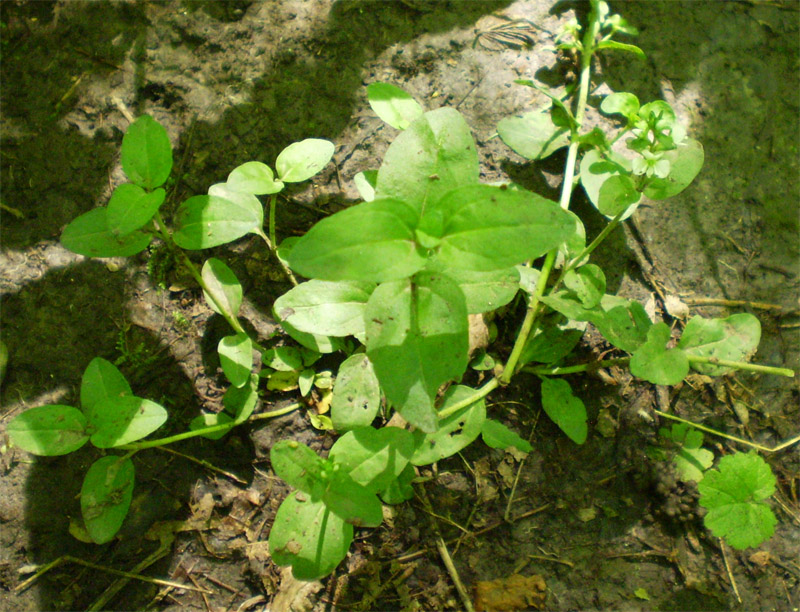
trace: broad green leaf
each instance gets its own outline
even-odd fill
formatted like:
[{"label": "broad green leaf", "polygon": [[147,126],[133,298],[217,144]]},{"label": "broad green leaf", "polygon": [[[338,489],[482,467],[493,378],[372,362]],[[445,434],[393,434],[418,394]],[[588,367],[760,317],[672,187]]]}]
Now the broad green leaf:
[{"label": "broad green leaf", "polygon": [[227,178],[226,185],[229,189],[255,195],[268,195],[280,192],[283,189],[284,185],[281,181],[275,180],[271,168],[262,162],[254,161],[250,161],[239,166],[232,171]]},{"label": "broad green leaf", "polygon": [[634,94],[626,92],[613,93],[605,97],[601,103],[600,110],[606,114],[620,114],[629,119],[635,117],[640,107],[639,99]]},{"label": "broad green leaf", "polygon": [[[705,319],[699,316],[693,317],[686,325],[678,345],[687,355],[735,361],[747,361],[757,349],[761,334],[761,325],[756,317],[748,313],[739,313],[723,319]],[[710,375],[723,375],[730,372],[733,368],[707,364],[691,363],[691,367],[699,372]]]},{"label": "broad green leaf", "polygon": [[462,269],[450,269],[445,273],[458,284],[465,296],[468,314],[478,314],[493,311],[509,303],[514,297],[519,289],[520,275],[516,267],[484,272]]},{"label": "broad green leaf", "polygon": [[334,514],[320,501],[311,501],[304,493],[292,492],[283,502],[277,512],[269,537],[269,544],[271,559],[278,565],[292,565],[292,575],[298,580],[311,581],[329,575],[346,556],[353,538],[353,527]]},{"label": "broad green leaf", "polygon": [[61,235],[61,242],[63,246],[72,252],[90,257],[105,257],[128,256],[134,255],[144,250],[150,243],[152,239],[152,234],[135,231],[121,237],[109,228],[107,215],[108,209],[104,207],[98,207],[87,212],[76,218],[65,227]]},{"label": "broad green leaf", "polygon": [[287,334],[302,346],[315,352],[324,354],[336,352],[343,349],[345,345],[341,338],[312,334],[298,330],[286,321],[282,321],[281,326]]},{"label": "broad green leaf", "polygon": [[525,440],[501,422],[491,419],[485,419],[481,432],[483,442],[492,448],[505,449],[513,447],[522,452],[528,453],[532,451],[532,447],[529,442]]},{"label": "broad green leaf", "polygon": [[409,277],[423,267],[425,262],[424,255],[419,252],[416,244],[414,231],[417,221],[417,215],[412,207],[402,201],[383,198],[350,207],[318,222],[294,245],[288,256],[290,267],[306,277],[333,281],[350,280],[379,282]]},{"label": "broad green leaf", "polygon": [[375,284],[356,281],[332,281],[312,280],[298,285],[277,299],[272,309],[279,320],[288,322],[295,328],[301,331],[330,336],[362,336],[364,332],[364,309],[371,293],[374,289]]},{"label": "broad green leaf", "polygon": [[612,40],[606,40],[601,42],[596,46],[596,50],[612,49],[625,51],[632,53],[642,59],[646,59],[644,52],[637,46]]},{"label": "broad green leaf", "polygon": [[[228,424],[233,422],[232,417],[222,411],[221,413],[202,414],[194,418],[189,425],[189,430],[195,431],[209,427]],[[213,440],[219,440],[229,432],[228,428],[209,433],[202,434],[202,437]]]},{"label": "broad green leaf", "polygon": [[[435,430],[429,433],[419,430],[413,432],[415,443],[415,450],[410,462],[417,466],[430,464],[455,454],[470,444],[480,435],[486,416],[485,400],[481,398],[439,421]],[[461,385],[456,385],[449,388],[445,394],[442,403],[441,410],[445,409],[469,398],[475,394],[474,389]]]},{"label": "broad green leaf", "polygon": [[577,269],[570,270],[564,277],[563,281],[565,286],[575,294],[580,300],[584,308],[592,308],[599,304],[605,292],[606,286],[606,281],[605,276],[602,270],[599,266],[592,264],[587,264]]},{"label": "broad green leaf", "polygon": [[249,381],[253,363],[253,348],[252,341],[248,335],[244,333],[223,337],[218,344],[218,351],[220,359],[220,364],[225,375],[234,387],[242,387]]},{"label": "broad green leaf", "polygon": [[571,353],[582,337],[586,328],[586,322],[569,319],[558,313],[540,319],[539,324],[527,340],[520,355],[519,361],[521,365],[532,362],[551,364],[559,361]]},{"label": "broad green leaf", "polygon": [[454,109],[443,107],[426,113],[417,119],[394,140],[385,154],[383,164],[378,172],[376,196],[395,198],[407,202],[420,216],[430,203],[434,203],[453,188],[477,183],[479,178],[478,157],[469,127],[460,113]]},{"label": "broad green leaf", "polygon": [[628,218],[635,211],[635,206],[641,198],[641,194],[637,190],[633,180],[630,176],[623,174],[613,174],[604,181],[600,188],[596,208],[603,214],[611,218],[615,217],[619,214],[625,212],[624,218]]},{"label": "broad green leaf", "polygon": [[257,198],[251,194],[226,190],[226,198],[219,195],[200,195],[191,197],[182,203],[178,209],[175,218],[175,231],[172,237],[181,248],[192,250],[210,248],[231,242],[251,233],[262,233],[263,209]]},{"label": "broad green leaf", "polygon": [[503,142],[520,155],[530,160],[544,159],[557,150],[569,144],[569,130],[555,125],[549,112],[531,112],[519,117],[508,117],[500,121],[497,126],[497,132]]},{"label": "broad green leaf", "polygon": [[132,232],[141,228],[151,220],[164,200],[166,193],[161,187],[149,193],[137,185],[130,183],[125,183],[118,186],[114,191],[108,203],[106,217],[109,230],[118,236],[123,237],[128,235]]},{"label": "broad green leaf", "polygon": [[33,454],[43,456],[55,456],[67,454],[81,448],[89,439],[87,432],[87,419],[81,411],[71,406],[61,405],[46,405],[24,411],[8,423],[6,430],[14,445]]},{"label": "broad green leaf", "polygon": [[557,204],[530,192],[506,189],[487,185],[477,185],[459,188],[448,193],[435,206],[435,211],[443,214],[443,226],[441,243],[436,257],[441,264],[450,267],[486,271],[505,269],[529,259],[542,255],[561,244],[574,233],[575,226],[572,220]]},{"label": "broad green leaf", "polygon": [[110,397],[97,403],[89,410],[88,417],[89,423],[97,430],[91,436],[91,441],[97,448],[110,448],[134,442],[145,437],[159,428],[167,420],[167,412],[162,406],[152,401],[130,395],[121,397]]},{"label": "broad green leaf", "polygon": [[[604,184],[612,177],[629,176],[631,169],[631,162],[626,158],[613,152],[609,153],[610,159],[605,159],[599,151],[594,149],[587,152],[583,157],[580,164],[580,181],[593,205],[600,210],[601,202],[601,190]],[[633,198],[629,191],[630,185],[622,179],[616,178],[602,195],[603,214],[613,217],[619,212],[620,203]],[[634,202],[629,205],[630,210],[623,215],[623,220],[629,217],[635,210]],[[612,214],[604,210],[611,211],[617,210]]]},{"label": "broad green leaf", "polygon": [[381,398],[380,387],[372,364],[366,354],[358,353],[351,356],[343,362],[339,368],[331,404],[331,416],[334,427],[337,431],[347,431],[358,427],[369,426],[377,415],[380,408]]},{"label": "broad green leaf", "polygon": [[329,459],[348,473],[355,482],[374,493],[379,493],[387,488],[404,470],[414,452],[414,438],[410,432],[396,427],[385,427],[378,430],[371,427],[359,427],[348,432],[338,439],[330,450]]},{"label": "broad green leaf", "polygon": [[148,190],[152,190],[162,185],[168,178],[172,168],[172,149],[166,130],[154,119],[148,115],[142,115],[129,126],[123,138],[121,150],[121,162],[124,172],[132,182]]},{"label": "broad green leaf", "polygon": [[405,130],[412,122],[423,114],[423,109],[411,95],[395,85],[388,83],[377,82],[367,85],[367,94],[369,103],[375,113],[385,122],[396,129]]},{"label": "broad green leaf", "polygon": [[276,160],[276,168],[280,181],[287,182],[300,182],[308,179],[315,175],[326,166],[334,154],[335,146],[330,141],[319,139],[306,139],[302,141],[290,144],[279,154]]},{"label": "broad green leaf", "polygon": [[377,176],[378,172],[375,170],[367,170],[369,171],[360,172],[355,175],[353,180],[359,194],[364,201],[369,202],[375,200],[375,189],[377,181]]},{"label": "broad green leaf", "polygon": [[763,501],[775,492],[776,479],[769,466],[754,450],[748,453],[736,453],[726,456],[721,459],[717,470],[709,470],[698,484],[700,495],[699,504],[709,510],[703,521],[715,536],[724,538],[729,545],[739,550],[760,545],[773,535],[777,521],[770,507]]},{"label": "broad green leaf", "polygon": [[94,543],[103,544],[112,540],[122,525],[131,504],[135,475],[134,465],[130,459],[117,456],[106,456],[95,461],[87,472],[82,485],[80,498],[82,516],[87,530]]},{"label": "broad green leaf", "polygon": [[[223,314],[223,310],[233,318],[237,317],[242,302],[243,290],[233,271],[222,261],[216,258],[210,258],[204,263],[201,275],[209,291],[203,291],[206,302],[212,310],[218,314]],[[219,308],[217,304],[223,309]]]},{"label": "broad green leaf", "polygon": [[703,479],[705,471],[712,465],[714,456],[711,451],[701,448],[703,440],[703,433],[685,424],[681,423],[672,425],[671,429],[663,428],[659,429],[659,435],[677,445],[679,449],[672,459],[682,480],[699,482]]},{"label": "broad green leaf", "polygon": [[[330,481],[322,499],[326,506],[335,514],[346,522],[355,526],[372,527],[379,527],[383,520],[382,506],[376,494],[367,488],[359,484],[342,469],[335,465]],[[326,418],[320,415],[320,419]]]},{"label": "broad green leaf", "polygon": [[232,386],[227,389],[223,397],[223,403],[225,411],[229,413],[237,424],[244,422],[250,417],[258,403],[258,391],[259,377],[255,374],[251,374],[249,383],[239,388]]},{"label": "broad green leaf", "polygon": [[630,370],[633,375],[658,385],[676,385],[684,379],[689,371],[689,363],[685,353],[677,348],[667,349],[666,344],[670,338],[670,328],[666,323],[660,322],[650,327],[647,332],[647,341],[638,348],[633,354],[630,361]]},{"label": "broad green leaf", "polygon": [[97,356],[88,365],[83,373],[80,392],[81,406],[85,415],[89,413],[95,405],[104,400],[133,395],[130,385],[120,371],[110,362]]},{"label": "broad green leaf", "polygon": [[586,440],[588,431],[586,410],[582,401],[577,397],[573,395],[570,385],[564,379],[550,378],[542,378],[541,393],[542,407],[550,419],[576,444],[583,444]]},{"label": "broad green leaf", "polygon": [[704,151],[702,145],[694,139],[687,138],[673,150],[663,153],[663,159],[668,161],[670,165],[669,175],[665,178],[654,178],[649,182],[644,190],[644,195],[655,200],[659,200],[671,197],[681,192],[692,182],[699,172],[704,162]]},{"label": "broad green leaf", "polygon": [[303,369],[303,360],[301,352],[298,348],[291,346],[279,346],[265,351],[262,355],[262,361],[264,365],[275,370],[282,371],[290,371]]},{"label": "broad green leaf", "polygon": [[468,323],[466,306],[463,294],[456,284],[445,276],[423,272],[410,279],[387,282],[379,286],[371,296],[365,312],[367,353],[386,397],[407,421],[428,433],[436,429],[437,418],[433,403],[438,389],[446,381],[460,379],[466,368],[468,359]]},{"label": "broad green leaf", "polygon": [[387,488],[379,494],[382,500],[385,504],[398,504],[413,498],[415,494],[412,484],[413,479],[417,476],[413,465],[409,463],[397,478],[391,482]]},{"label": "broad green leaf", "polygon": [[315,499],[321,499],[333,470],[330,462],[319,457],[315,452],[305,445],[292,440],[281,440],[274,445],[270,452],[270,459],[272,467],[276,474],[290,485],[310,495]]}]

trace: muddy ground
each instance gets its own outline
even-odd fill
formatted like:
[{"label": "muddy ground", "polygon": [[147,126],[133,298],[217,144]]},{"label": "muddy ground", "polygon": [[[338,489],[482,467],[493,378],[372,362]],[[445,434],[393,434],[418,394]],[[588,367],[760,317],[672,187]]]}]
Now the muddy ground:
[{"label": "muddy ground", "polygon": [[[127,121],[120,108],[152,115],[166,127],[177,154],[167,214],[182,200],[222,180],[235,165],[254,159],[271,164],[282,147],[307,137],[328,138],[337,146],[333,165],[280,203],[279,235],[300,234],[316,220],[359,199],[352,180],[355,173],[376,167],[394,134],[366,105],[365,85],[376,80],[396,83],[427,107],[457,106],[475,132],[485,181],[511,180],[554,198],[563,155],[545,164],[529,164],[492,137],[498,120],[543,104],[540,93],[512,84],[515,78],[535,78],[561,89],[575,74],[550,48],[559,29],[583,4],[545,1],[174,1],[163,2],[1,2],[2,140],[2,335],[11,355],[2,388],[1,425],[29,406],[76,402],[82,369],[96,355],[118,363],[137,393],[170,408],[169,432],[178,432],[201,411],[218,411],[225,386],[212,351],[226,326],[205,307],[200,291],[155,250],[127,260],[93,261],[68,253],[57,241],[63,227],[77,215],[105,202],[122,177],[118,152]],[[462,605],[434,546],[433,520],[450,544],[457,570],[467,587],[520,574],[531,606],[554,610],[797,610],[800,606],[800,453],[797,446],[766,456],[778,478],[776,535],[756,551],[733,551],[708,534],[691,510],[675,520],[663,510],[692,496],[660,483],[641,452],[660,425],[640,416],[657,407],[769,446],[799,433],[798,380],[743,374],[665,391],[609,370],[603,380],[582,375],[569,379],[590,410],[590,439],[578,448],[539,412],[537,382],[523,377],[490,400],[490,413],[530,439],[534,449],[524,461],[508,523],[503,518],[519,459],[476,443],[458,458],[441,463],[427,489],[438,518],[431,517],[418,499],[398,507],[382,528],[360,531],[347,559],[330,579],[300,587],[271,563],[265,541],[275,512],[288,488],[271,473],[267,452],[274,441],[291,436],[323,452],[334,438],[312,427],[304,410],[237,429],[220,442],[192,441],[136,455],[137,484],[131,513],[118,539],[104,547],[81,543],[69,534],[83,473],[98,453],[90,447],[62,458],[35,458],[4,443],[0,463],[0,607],[4,610],[156,609],[183,610],[460,609]],[[667,99],[705,147],[706,163],[694,185],[670,201],[641,207],[635,222],[616,232],[596,254],[614,292],[641,299],[674,294],[706,316],[752,311],[764,326],[757,362],[800,370],[800,165],[800,5],[790,0],[610,3],[641,32],[636,39],[648,60],[611,52],[599,66],[596,94],[631,90],[642,100]],[[245,286],[247,321],[263,340],[277,341],[270,303],[290,286],[254,240],[213,251],[230,263]],[[15,589],[33,568],[66,555],[106,568],[135,572],[205,589],[203,593],[131,580],[67,561],[21,592]],[[498,15],[531,20],[530,48],[473,44],[476,34],[502,23]],[[602,228],[601,217],[579,196],[573,204],[592,236]],[[500,351],[505,350],[521,313],[511,308],[500,321]],[[265,393],[260,411],[272,410],[297,399],[291,394]],[[718,457],[738,447],[711,437],[706,444]],[[607,348],[588,335],[581,350],[585,359]],[[697,305],[704,298],[742,301],[739,305]]]}]

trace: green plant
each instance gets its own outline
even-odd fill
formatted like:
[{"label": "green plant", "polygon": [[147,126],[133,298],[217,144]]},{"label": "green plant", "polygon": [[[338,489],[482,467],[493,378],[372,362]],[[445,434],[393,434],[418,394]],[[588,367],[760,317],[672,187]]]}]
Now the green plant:
[{"label": "green plant", "polygon": [[[609,233],[634,212],[643,196],[659,201],[685,190],[702,168],[703,148],[686,134],[666,101],[641,104],[630,92],[605,97],[599,110],[622,119],[616,134],[583,130],[593,55],[605,49],[643,53],[611,37],[636,32],[598,0],[592,0],[587,27],[571,22],[559,38],[558,47],[578,55],[581,71],[573,106],[530,80],[519,83],[542,91],[550,99],[550,108],[502,120],[497,133],[513,150],[534,161],[568,147],[562,193],[558,204],[513,184],[481,185],[477,152],[466,120],[451,107],[425,111],[412,97],[393,85],[378,82],[367,87],[370,103],[379,117],[400,131],[378,168],[355,177],[363,202],[321,220],[302,237],[286,239],[274,252],[292,281],[294,272],[308,278],[275,301],[273,312],[287,334],[301,346],[263,347],[245,332],[237,317],[242,298],[242,287],[226,263],[211,257],[198,272],[182,251],[215,247],[253,232],[274,250],[276,195],[285,182],[306,180],[328,163],[334,147],[325,141],[307,140],[288,147],[275,162],[279,179],[260,161],[236,167],[226,182],[180,204],[170,234],[158,211],[171,165],[167,136],[154,120],[144,116],[131,125],[123,141],[122,164],[133,184],[116,189],[109,205],[81,216],[66,228],[61,240],[69,249],[91,256],[131,255],[144,250],[156,233],[193,272],[211,309],[226,318],[234,333],[219,341],[220,364],[230,383],[222,413],[198,417],[186,433],[150,441],[139,441],[164,423],[165,411],[151,402],[134,398],[118,372],[100,359],[93,361],[83,380],[89,396],[80,409],[63,406],[38,407],[19,416],[8,427],[15,444],[37,454],[65,454],[91,440],[96,446],[126,450],[126,455],[102,458],[87,474],[85,520],[94,541],[109,541],[124,518],[133,481],[131,453],[198,435],[218,438],[253,415],[261,378],[271,391],[299,387],[304,396],[316,385],[325,395],[333,376],[310,368],[322,353],[345,352],[330,395],[330,420],[314,423],[343,433],[325,459],[297,441],[283,440],[270,450],[273,470],[295,489],[282,503],[269,538],[273,561],[292,566],[296,578],[313,579],[329,574],[347,554],[356,526],[377,526],[382,520],[381,503],[399,503],[414,496],[415,468],[454,455],[480,436],[489,446],[530,451],[531,445],[498,421],[487,418],[484,397],[522,371],[541,378],[541,407],[572,441],[582,445],[588,434],[586,407],[563,376],[613,364],[628,365],[633,376],[660,385],[678,384],[692,370],[714,376],[741,368],[791,376],[792,371],[747,363],[761,337],[758,320],[746,313],[719,319],[692,318],[676,343],[667,322],[652,323],[640,303],[606,293],[605,273],[588,258]],[[505,361],[479,353],[471,363],[493,375],[478,389],[460,383],[470,363],[469,322],[510,303],[521,290],[527,303],[526,314]],[[730,538],[746,521],[726,525],[718,517],[730,507],[740,514],[756,503],[760,517],[769,491],[762,467],[754,468],[759,485],[734,493],[725,476],[741,465],[726,460],[703,488],[713,531]],[[590,322],[622,356],[592,364],[563,365]],[[609,223],[588,245],[582,222],[568,209],[576,181]],[[683,446],[687,464],[708,459],[688,432],[670,431],[672,441]],[[268,237],[258,195],[269,195]],[[389,421],[389,408],[402,416],[399,426],[373,427]],[[265,369],[254,375],[254,351],[259,353]]]}]

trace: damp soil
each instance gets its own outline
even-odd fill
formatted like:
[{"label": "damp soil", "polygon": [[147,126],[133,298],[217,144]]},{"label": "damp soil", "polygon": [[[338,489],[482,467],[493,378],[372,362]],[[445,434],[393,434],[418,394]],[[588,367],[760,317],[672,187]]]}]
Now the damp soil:
[{"label": "damp soil", "polygon": [[[300,235],[315,221],[358,200],[352,177],[377,166],[395,132],[374,116],[366,102],[365,84],[385,80],[401,86],[429,109],[450,105],[463,112],[477,139],[483,181],[512,180],[551,199],[557,196],[562,155],[542,164],[519,158],[493,136],[498,120],[543,105],[545,97],[512,81],[532,77],[563,91],[575,71],[551,49],[561,25],[586,8],[582,3],[540,1],[320,0],[299,1],[7,2],[0,4],[2,180],[1,320],[10,361],[2,385],[0,489],[0,610],[383,610],[462,609],[462,603],[436,549],[434,526],[447,542],[460,578],[474,596],[521,594],[527,607],[557,610],[797,610],[800,605],[800,457],[797,446],[765,456],[779,480],[772,506],[778,518],[775,536],[757,550],[734,551],[706,533],[697,515],[696,494],[650,463],[644,450],[658,435],[654,407],[769,446],[799,433],[800,403],[797,380],[746,374],[661,389],[612,370],[568,379],[588,407],[591,434],[583,446],[574,445],[541,412],[537,380],[522,376],[490,398],[489,412],[533,443],[525,458],[476,444],[423,474],[435,516],[417,499],[393,508],[382,528],[359,531],[347,558],[329,579],[301,585],[271,562],[265,538],[287,487],[270,471],[269,450],[276,441],[292,437],[324,454],[335,437],[312,427],[306,409],[236,429],[221,441],[192,440],[135,455],[136,485],[131,512],[116,540],[101,547],[76,540],[81,476],[99,452],[88,447],[67,457],[36,458],[9,446],[3,427],[21,410],[45,403],[76,403],[82,370],[97,355],[119,364],[137,394],[161,402],[171,413],[164,434],[179,432],[199,413],[219,411],[225,386],[213,351],[226,325],[205,306],[200,290],[156,248],[130,259],[88,260],[62,249],[57,238],[68,221],[104,202],[123,179],[118,152],[127,121],[123,112],[151,114],[167,128],[177,159],[165,212],[224,178],[237,164],[255,159],[271,164],[285,145],[311,136],[335,142],[334,162],[311,183],[289,191],[279,205],[279,236]],[[613,8],[639,29],[646,60],[611,52],[600,61],[591,103],[610,91],[632,91],[642,100],[667,99],[705,147],[705,166],[693,186],[669,201],[642,205],[635,221],[613,233],[595,257],[608,276],[609,291],[647,302],[662,316],[664,297],[679,297],[695,313],[713,316],[752,311],[763,323],[757,362],[800,370],[800,155],[800,11],[792,0],[752,0],[735,2],[611,2]],[[270,305],[290,285],[254,241],[245,240],[192,258],[223,257],[242,281],[248,301],[242,317],[263,342],[280,342]],[[530,20],[526,48],[490,34],[505,18]],[[502,354],[522,313],[512,306],[497,320]],[[600,216],[577,193],[573,204],[592,236],[603,226]],[[292,393],[264,392],[260,413],[298,401]],[[609,349],[596,335],[586,334],[578,358],[594,358]],[[121,579],[108,569],[138,573],[199,590]],[[64,558],[63,562],[23,590],[17,588],[36,567]],[[738,448],[724,439],[709,437],[706,444],[718,457]],[[606,121],[591,110],[589,121]]]}]

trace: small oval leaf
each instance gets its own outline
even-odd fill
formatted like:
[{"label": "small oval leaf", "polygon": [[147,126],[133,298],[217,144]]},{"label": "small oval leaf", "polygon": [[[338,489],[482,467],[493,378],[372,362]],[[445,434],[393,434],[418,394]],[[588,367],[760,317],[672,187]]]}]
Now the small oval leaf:
[{"label": "small oval leaf", "polygon": [[83,413],[76,408],[64,405],[48,405],[30,409],[20,414],[7,424],[7,432],[14,445],[36,455],[45,456],[55,456],[67,454],[81,448],[89,439],[87,432],[87,420]]},{"label": "small oval leaf", "polygon": [[98,430],[91,436],[92,443],[99,448],[110,448],[130,443],[145,437],[160,427],[167,420],[167,412],[163,407],[155,402],[133,396],[124,396],[102,400],[92,407],[88,416],[89,423]]},{"label": "small oval leaf", "polygon": [[61,236],[61,242],[63,246],[72,252],[90,257],[121,257],[134,255],[144,250],[151,243],[152,235],[138,231],[134,231],[124,236],[119,236],[109,228],[107,207],[98,207],[83,214],[76,218],[65,227]]},{"label": "small oval leaf", "polygon": [[276,169],[281,181],[286,182],[301,182],[317,174],[332,158],[335,148],[332,142],[320,139],[305,139],[305,140],[291,144],[280,153],[276,161]]},{"label": "small oval leaf", "polygon": [[235,335],[223,337],[218,344],[218,351],[223,372],[234,387],[242,387],[249,381],[253,363],[253,348],[252,341],[246,333],[240,333]]},{"label": "small oval leaf", "polygon": [[146,189],[151,190],[162,185],[168,178],[173,164],[171,145],[166,130],[154,119],[148,115],[142,115],[129,126],[123,138],[121,153],[121,162],[124,172],[132,182]]},{"label": "small oval leaf", "polygon": [[81,509],[86,528],[93,541],[99,545],[111,541],[121,527],[128,512],[132,498],[135,474],[133,463],[130,459],[117,456],[106,456],[95,461],[89,469],[84,479],[81,491]]}]

